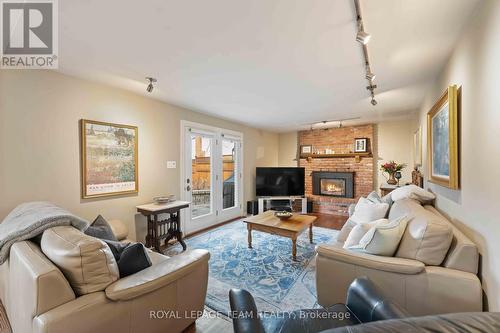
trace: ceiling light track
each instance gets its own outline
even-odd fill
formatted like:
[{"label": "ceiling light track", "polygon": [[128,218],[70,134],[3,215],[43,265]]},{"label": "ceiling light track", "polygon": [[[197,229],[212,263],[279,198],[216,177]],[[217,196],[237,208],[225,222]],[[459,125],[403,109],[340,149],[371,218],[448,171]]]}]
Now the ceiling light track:
[{"label": "ceiling light track", "polygon": [[356,17],[358,30],[356,36],[356,41],[362,44],[362,47],[366,73],[365,78],[368,82],[369,85],[366,87],[370,92],[371,99],[371,103],[373,106],[377,105],[377,101],[375,99],[375,92],[374,92],[377,87],[378,86],[373,83],[376,76],[373,72],[371,68],[367,44],[369,43],[371,36],[364,30],[364,26],[362,17],[360,4],[360,0],[354,0],[355,7],[356,13]]}]

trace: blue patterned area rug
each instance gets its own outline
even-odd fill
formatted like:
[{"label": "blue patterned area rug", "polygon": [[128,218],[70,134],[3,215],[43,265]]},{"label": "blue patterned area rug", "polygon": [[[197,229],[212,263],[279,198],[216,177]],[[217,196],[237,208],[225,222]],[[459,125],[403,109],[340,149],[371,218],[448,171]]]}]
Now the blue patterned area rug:
[{"label": "blue patterned area rug", "polygon": [[[247,247],[247,230],[245,224],[240,220],[222,226],[186,240],[188,248],[196,248],[209,250],[211,257],[209,264],[209,279],[206,305],[219,312],[226,313],[230,310],[228,295],[230,288],[239,288],[249,290],[255,298],[259,311],[289,311],[304,308],[311,308],[318,307],[316,298],[315,277],[315,245],[321,243],[328,243],[334,239],[339,231],[317,227],[313,227],[314,244],[310,244],[307,231],[302,234],[297,241],[297,261],[292,260],[290,239],[257,231],[252,232],[252,250]],[[166,255],[172,256],[181,252],[182,248],[177,244],[164,251]]]}]

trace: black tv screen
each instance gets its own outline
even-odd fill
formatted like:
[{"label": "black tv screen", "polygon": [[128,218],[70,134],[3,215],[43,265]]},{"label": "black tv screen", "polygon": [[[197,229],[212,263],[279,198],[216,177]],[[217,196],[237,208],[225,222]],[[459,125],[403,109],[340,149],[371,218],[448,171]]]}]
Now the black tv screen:
[{"label": "black tv screen", "polygon": [[304,195],[305,169],[297,167],[256,167],[256,196],[300,196]]}]

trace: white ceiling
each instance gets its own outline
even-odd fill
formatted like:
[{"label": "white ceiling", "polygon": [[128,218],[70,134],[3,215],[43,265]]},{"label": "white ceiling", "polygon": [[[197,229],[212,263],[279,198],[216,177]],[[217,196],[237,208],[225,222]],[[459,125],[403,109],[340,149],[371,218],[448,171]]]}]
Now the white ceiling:
[{"label": "white ceiling", "polygon": [[419,107],[427,86],[443,67],[461,31],[479,0],[361,0],[365,28],[372,36],[369,46],[372,68],[377,75],[376,107],[371,106],[366,84],[361,47],[355,40],[356,28],[353,0],[145,0],[139,1],[109,0],[59,0],[60,18],[59,64],[61,72],[125,88],[145,95],[145,75],[158,78],[158,85],[151,97],[194,110],[261,128],[282,132],[306,127],[307,123],[340,118],[361,117],[361,122],[377,121],[407,117]]}]

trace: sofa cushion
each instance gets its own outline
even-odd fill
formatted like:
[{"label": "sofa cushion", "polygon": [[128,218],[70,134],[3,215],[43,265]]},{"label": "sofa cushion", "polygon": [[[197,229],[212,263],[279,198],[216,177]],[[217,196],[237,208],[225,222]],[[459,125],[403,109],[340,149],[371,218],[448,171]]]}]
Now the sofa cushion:
[{"label": "sofa cushion", "polygon": [[[453,225],[452,224],[453,234],[453,239],[450,248],[442,265],[445,267],[475,274],[478,272],[479,254],[477,246],[469,238]],[[433,206],[425,206],[426,209],[434,213],[434,214],[442,216]]]},{"label": "sofa cushion", "polygon": [[453,236],[453,232],[450,223],[446,219],[427,210],[416,201],[411,199],[404,199],[393,202],[389,216],[390,221],[407,215],[408,224],[404,233],[398,249],[395,255],[397,257],[419,260],[427,265],[439,266],[443,261],[450,247]]},{"label": "sofa cushion", "polygon": [[110,249],[106,243],[96,238],[86,235],[73,227],[69,226],[60,226],[46,230],[43,234],[41,242],[41,247],[43,252],[63,273],[74,290],[77,295],[82,295],[104,290],[108,285],[119,279],[119,270],[115,259]]},{"label": "sofa cushion", "polygon": [[107,221],[112,230],[114,235],[117,239],[119,241],[125,241],[128,236],[129,231],[127,225],[123,222],[122,221],[117,219],[115,219]]},{"label": "sofa cushion", "polygon": [[388,223],[380,223],[373,226],[360,240],[358,246],[349,248],[350,249],[364,252],[369,254],[385,256],[393,256],[397,249],[407,224],[407,220],[406,217],[401,217]]}]

